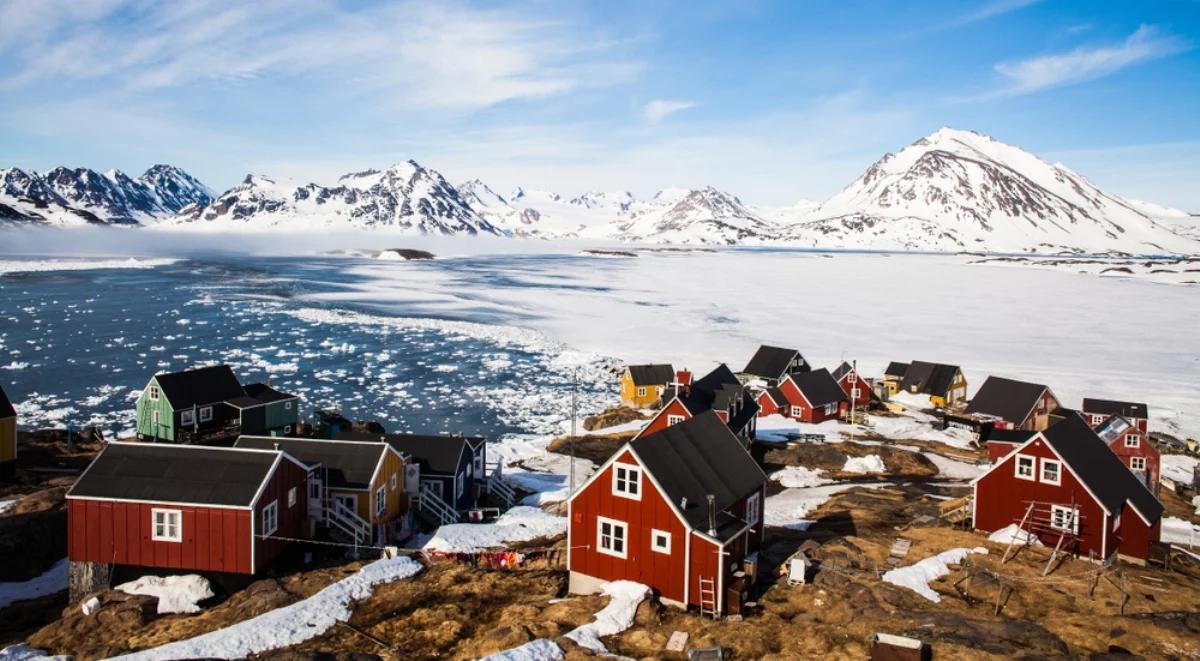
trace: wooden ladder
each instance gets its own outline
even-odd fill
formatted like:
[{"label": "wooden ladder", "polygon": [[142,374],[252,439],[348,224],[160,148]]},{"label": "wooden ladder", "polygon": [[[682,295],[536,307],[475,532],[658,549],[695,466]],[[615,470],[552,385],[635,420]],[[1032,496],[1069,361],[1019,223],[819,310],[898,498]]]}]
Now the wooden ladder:
[{"label": "wooden ladder", "polygon": [[714,619],[717,619],[717,611],[716,596],[715,579],[711,578],[699,577],[700,597],[700,612],[701,616],[708,614]]}]

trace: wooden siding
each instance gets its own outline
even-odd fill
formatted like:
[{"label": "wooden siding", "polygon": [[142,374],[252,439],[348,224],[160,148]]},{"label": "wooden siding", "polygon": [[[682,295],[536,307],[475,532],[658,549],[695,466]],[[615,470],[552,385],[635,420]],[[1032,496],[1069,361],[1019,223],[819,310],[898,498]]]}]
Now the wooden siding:
[{"label": "wooden siding", "polygon": [[661,389],[664,384],[644,386],[647,394],[639,396],[636,391],[638,387],[634,383],[630,372],[627,368],[620,377],[620,397],[623,403],[634,408],[646,408],[651,406],[661,398]]},{"label": "wooden siding", "polygon": [[[864,408],[869,405],[871,394],[871,390],[870,386],[854,369],[841,377],[838,383],[845,394],[848,400],[854,399],[854,403],[857,408]],[[857,398],[853,397],[853,389],[859,389],[859,394]],[[853,383],[849,380],[851,375],[854,375],[856,379]]]},{"label": "wooden siding", "polygon": [[765,391],[759,394],[757,400],[760,407],[758,415],[760,417],[781,413],[781,409]]},{"label": "wooden siding", "polygon": [[5,463],[13,461],[17,458],[16,431],[16,417],[0,418],[0,463]]},{"label": "wooden siding", "polygon": [[[404,496],[404,462],[396,453],[389,450],[385,452],[384,463],[372,485],[371,500],[372,509],[370,521],[375,524],[388,523],[400,517],[406,510],[407,500]],[[383,486],[386,490],[387,508],[385,514],[381,516],[375,515],[374,495],[376,490]],[[392,475],[396,475],[396,487],[392,489],[391,482]]]},{"label": "wooden siding", "polygon": [[[263,539],[262,512],[272,502],[277,502],[277,530],[273,536],[295,539],[303,538],[306,529],[307,509],[307,471],[294,463],[285,459],[281,461],[262,493],[254,510],[255,553],[254,557],[255,565],[253,570],[255,574],[265,567],[287,547],[290,542],[278,539]],[[288,491],[295,488],[296,503],[289,508],[288,501]]]},{"label": "wooden siding", "polygon": [[1146,468],[1146,484],[1153,488],[1159,483],[1161,462],[1160,453],[1147,438],[1145,434],[1139,431],[1133,431],[1138,435],[1139,443],[1137,448],[1125,447],[1125,434],[1113,440],[1109,447],[1132,472],[1141,473],[1132,468],[1131,461],[1132,457],[1140,457],[1145,460]]},{"label": "wooden siding", "polygon": [[1149,557],[1151,543],[1160,541],[1161,519],[1149,527],[1133,509],[1130,505],[1126,504],[1119,519],[1120,524],[1115,531],[1109,534],[1116,540],[1109,545],[1116,544],[1120,554],[1130,557],[1145,560]]},{"label": "wooden siding", "polygon": [[637,436],[639,438],[662,430],[669,426],[668,421],[668,417],[672,415],[682,416],[684,420],[690,419],[692,417],[690,413],[684,405],[675,398],[670,403],[661,410],[647,424]]},{"label": "wooden siding", "polygon": [[[151,400],[148,395],[151,387],[158,387],[156,378],[152,378],[139,396],[136,407],[136,425],[137,433],[146,437],[174,441],[175,414],[165,396],[160,392],[158,400]],[[156,410],[159,414],[160,420],[158,425],[154,425],[153,414]]]},{"label": "wooden siding", "polygon": [[[630,451],[626,450],[582,491],[571,502],[570,541],[572,548],[570,570],[604,580],[628,579],[643,583],[655,589],[665,598],[683,602],[686,565],[687,530],[666,500],[655,488],[647,473],[643,469],[641,498],[637,500],[612,495],[612,473],[616,464],[637,465]],[[627,524],[626,559],[618,558],[598,551],[598,515]],[[651,549],[651,532],[655,528],[671,535],[671,550],[668,555]]]}]

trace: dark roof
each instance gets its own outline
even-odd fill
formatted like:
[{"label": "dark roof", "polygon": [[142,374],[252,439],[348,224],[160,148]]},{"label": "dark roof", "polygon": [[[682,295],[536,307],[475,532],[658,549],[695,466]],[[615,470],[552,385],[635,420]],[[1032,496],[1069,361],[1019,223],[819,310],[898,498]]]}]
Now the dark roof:
[{"label": "dark roof", "polygon": [[457,474],[460,458],[465,446],[477,447],[477,439],[469,439],[463,436],[400,434],[386,434],[385,439],[394,449],[411,456],[418,462],[423,473],[446,475]]},{"label": "dark roof", "polygon": [[672,366],[668,364],[648,364],[646,365],[630,365],[628,367],[633,383],[638,386],[651,386],[664,385],[675,381],[675,374]]},{"label": "dark roof", "polygon": [[245,386],[244,390],[245,394],[261,403],[266,404],[292,399],[298,399],[296,395],[280,391],[266,384],[260,383],[253,383]]},{"label": "dark roof", "polygon": [[777,406],[786,406],[788,403],[786,398],[781,390],[777,387],[769,388],[763,391]]},{"label": "dark roof", "polygon": [[270,449],[282,450],[308,466],[320,464],[326,475],[328,486],[336,488],[365,489],[369,487],[376,468],[386,447],[383,443],[355,442],[261,436],[241,436],[233,446],[239,448]]},{"label": "dark roof", "polygon": [[756,418],[761,408],[753,394],[748,388],[744,388],[740,394],[741,399],[739,407],[728,423],[728,427],[736,433],[742,431],[750,421]]},{"label": "dark roof", "polygon": [[1116,513],[1124,502],[1129,501],[1153,524],[1162,514],[1164,507],[1131,471],[1079,415],[1070,415],[1041,433],[1043,437],[1071,468],[1078,477],[1110,512]]},{"label": "dark roof", "polygon": [[1106,444],[1110,445],[1116,440],[1124,437],[1127,433],[1131,432],[1140,434],[1140,431],[1130,422],[1125,418],[1121,416],[1109,416],[1105,421],[1095,428],[1095,432]]},{"label": "dark roof", "polygon": [[904,377],[910,364],[893,361],[890,362],[885,370],[884,375],[891,376],[902,378]]},{"label": "dark roof", "polygon": [[965,413],[991,415],[1012,423],[1019,424],[1023,422],[1038,403],[1044,392],[1048,390],[1048,386],[993,376],[989,376],[973,397],[965,409]]},{"label": "dark roof", "polygon": [[231,369],[226,365],[217,365],[178,372],[158,374],[155,378],[163,394],[176,411],[198,405],[204,405],[228,401],[245,396],[245,392]]},{"label": "dark roof", "polygon": [[917,392],[930,395],[939,396],[946,395],[954,381],[954,376],[959,370],[959,366],[933,363],[913,360],[905,372],[900,388],[910,392],[913,385],[917,385]]},{"label": "dark roof", "polygon": [[984,435],[983,440],[987,442],[1000,442],[1021,444],[1028,440],[1037,433],[1033,431],[1010,429],[992,429]]},{"label": "dark roof", "polygon": [[854,369],[849,363],[843,361],[831,374],[836,381],[840,381],[845,376]]},{"label": "dark roof", "polygon": [[109,443],[69,490],[68,496],[160,502],[232,506],[250,506],[280,453],[243,451],[227,448],[131,443]]},{"label": "dark roof", "polygon": [[804,396],[813,407],[817,407],[832,403],[846,400],[845,393],[826,368],[822,368],[811,372],[799,374],[792,374],[789,378],[793,381]]},{"label": "dark roof", "polygon": [[15,417],[16,413],[14,408],[8,397],[1,386],[0,389],[0,418]]},{"label": "dark roof", "polygon": [[761,345],[742,371],[745,374],[765,378],[773,379],[780,378],[788,369],[790,362],[799,354],[799,350],[786,348]]},{"label": "dark roof", "polygon": [[1083,412],[1090,414],[1119,415],[1128,418],[1148,418],[1148,408],[1146,404],[1097,399],[1084,398],[1083,403]]},{"label": "dark roof", "polygon": [[685,498],[687,505],[679,508],[690,525],[703,532],[709,528],[706,495],[714,494],[718,517],[718,537],[725,540],[741,529],[742,525],[724,510],[751,493],[757,493],[766,480],[765,474],[740,442],[714,412],[706,412],[691,419],[633,441],[629,444],[664,491],[664,496],[679,507]]},{"label": "dark roof", "polygon": [[725,364],[721,364],[703,377],[694,381],[690,386],[685,386],[679,389],[669,388],[664,390],[663,401],[668,402],[676,396],[693,416],[708,410],[729,410],[736,401],[751,402],[757,410],[757,404],[734,374]]}]

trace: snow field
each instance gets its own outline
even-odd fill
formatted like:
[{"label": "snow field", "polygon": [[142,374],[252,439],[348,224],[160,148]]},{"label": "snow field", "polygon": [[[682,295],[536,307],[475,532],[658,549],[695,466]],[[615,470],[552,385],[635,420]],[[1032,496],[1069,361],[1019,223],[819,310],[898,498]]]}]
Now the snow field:
[{"label": "snow field", "polygon": [[918,562],[912,565],[891,570],[882,575],[882,580],[895,585],[911,589],[932,602],[940,602],[941,598],[939,594],[929,587],[929,583],[950,573],[950,565],[961,563],[969,554],[988,554],[987,549],[982,547],[970,548],[953,548]]},{"label": "snow field", "polygon": [[157,576],[144,576],[136,580],[116,586],[114,589],[130,594],[152,596],[158,599],[157,610],[158,614],[179,613],[198,613],[201,609],[198,603],[214,596],[207,579],[196,574],[163,577]]}]

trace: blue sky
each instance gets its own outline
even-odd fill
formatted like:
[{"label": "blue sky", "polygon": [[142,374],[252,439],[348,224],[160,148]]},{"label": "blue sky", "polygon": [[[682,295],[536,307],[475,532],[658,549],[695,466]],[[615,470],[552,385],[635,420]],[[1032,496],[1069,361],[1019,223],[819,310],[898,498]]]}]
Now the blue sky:
[{"label": "blue sky", "polygon": [[254,172],[329,182],[342,173],[413,159],[443,172],[452,182],[478,176],[503,194],[516,185],[573,193],[624,188],[645,195],[663,187],[715,185],[757,204],[782,204],[827,197],[862,173],[875,159],[945,125],[977,130],[1069,166],[1115,193],[1200,211],[1200,2],[1073,2],[998,0],[908,3],[857,1],[731,2],[310,2],[116,2],[109,0],[0,0],[0,164],[44,170],[59,164],[139,172],[157,161],[180,165],[219,190]]}]

